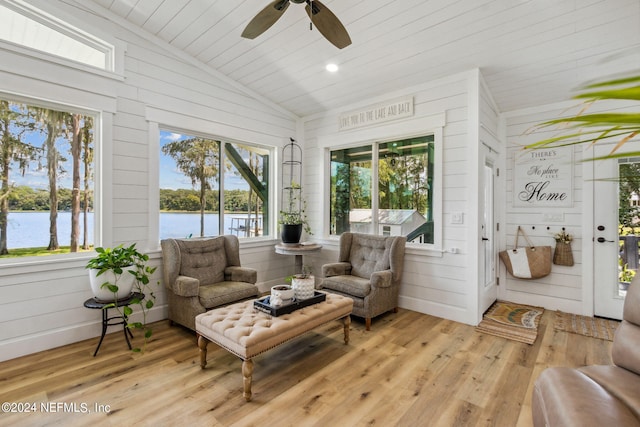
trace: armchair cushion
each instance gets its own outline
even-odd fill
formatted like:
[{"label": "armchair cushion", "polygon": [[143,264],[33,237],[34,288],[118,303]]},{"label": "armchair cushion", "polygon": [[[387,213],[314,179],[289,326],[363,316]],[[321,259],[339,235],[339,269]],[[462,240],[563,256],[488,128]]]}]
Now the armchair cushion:
[{"label": "armchair cushion", "polygon": [[358,235],[357,242],[352,241],[351,245],[349,258],[352,269],[351,275],[369,279],[374,272],[390,269],[389,258],[389,251],[392,241],[389,239],[381,239],[377,236]]},{"label": "armchair cushion", "polygon": [[361,298],[363,298],[370,294],[371,290],[371,281],[368,279],[364,279],[356,276],[348,275],[343,275],[339,276],[334,276],[323,279],[322,286],[325,288],[333,290],[343,294],[355,296]]},{"label": "armchair cushion", "polygon": [[199,280],[201,286],[224,281],[224,269],[227,265],[227,259],[225,249],[224,237],[217,237],[219,238],[205,239],[197,241],[177,240],[179,246],[182,253],[182,262],[179,274],[194,278]]},{"label": "armchair cushion", "polygon": [[216,307],[230,303],[253,297],[255,297],[256,291],[255,285],[246,282],[224,281],[223,282],[207,285],[200,286],[198,295],[200,303],[207,309]]}]

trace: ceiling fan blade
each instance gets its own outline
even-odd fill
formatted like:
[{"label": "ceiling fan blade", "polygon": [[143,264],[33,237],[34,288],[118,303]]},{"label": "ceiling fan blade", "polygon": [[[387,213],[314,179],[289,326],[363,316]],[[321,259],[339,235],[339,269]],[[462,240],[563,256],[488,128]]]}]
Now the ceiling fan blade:
[{"label": "ceiling fan blade", "polygon": [[313,2],[307,1],[306,11],[313,23],[324,37],[333,44],[340,49],[350,45],[352,43],[348,32],[339,20],[327,7],[317,0],[311,1]]},{"label": "ceiling fan blade", "polygon": [[290,4],[289,0],[275,0],[258,13],[248,24],[241,35],[243,38],[252,39],[256,38],[272,26],[283,14]]}]

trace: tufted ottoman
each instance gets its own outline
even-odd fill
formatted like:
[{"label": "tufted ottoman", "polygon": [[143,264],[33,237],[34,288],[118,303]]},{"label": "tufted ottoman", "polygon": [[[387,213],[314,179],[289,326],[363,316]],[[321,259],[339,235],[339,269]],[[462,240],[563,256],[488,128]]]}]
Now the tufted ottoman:
[{"label": "tufted ottoman", "polygon": [[253,368],[252,358],[275,347],[333,320],[343,319],[345,344],[349,343],[350,314],[353,308],[353,299],[328,293],[325,301],[295,311],[289,314],[274,317],[253,308],[253,300],[242,302],[211,310],[196,316],[195,322],[199,348],[201,368],[205,368],[208,342],[212,342],[222,347],[243,360],[242,369],[244,388],[243,395],[246,401],[251,401],[251,384]]}]

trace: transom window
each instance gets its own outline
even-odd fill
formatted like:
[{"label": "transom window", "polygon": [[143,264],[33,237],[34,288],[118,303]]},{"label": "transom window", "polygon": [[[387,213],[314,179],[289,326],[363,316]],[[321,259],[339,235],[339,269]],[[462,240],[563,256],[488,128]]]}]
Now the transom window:
[{"label": "transom window", "polygon": [[114,46],[65,23],[56,18],[21,1],[3,0],[0,4],[0,39],[13,45],[18,46],[93,67],[108,71],[114,71],[113,56]]},{"label": "transom window", "polygon": [[406,236],[409,242],[434,244],[433,197],[434,163],[434,135],[387,142],[381,142],[350,148],[330,151],[330,234],[339,235],[347,231],[383,235],[399,235]]}]

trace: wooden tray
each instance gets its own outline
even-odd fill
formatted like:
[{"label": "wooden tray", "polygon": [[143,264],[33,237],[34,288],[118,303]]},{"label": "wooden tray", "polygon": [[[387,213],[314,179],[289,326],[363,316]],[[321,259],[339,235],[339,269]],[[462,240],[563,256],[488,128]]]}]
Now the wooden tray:
[{"label": "wooden tray", "polygon": [[287,314],[304,307],[319,303],[326,300],[326,294],[321,292],[315,291],[313,297],[303,300],[298,300],[294,299],[292,303],[275,307],[271,306],[269,303],[270,296],[265,297],[254,301],[254,308],[258,310],[276,317],[282,315]]}]

